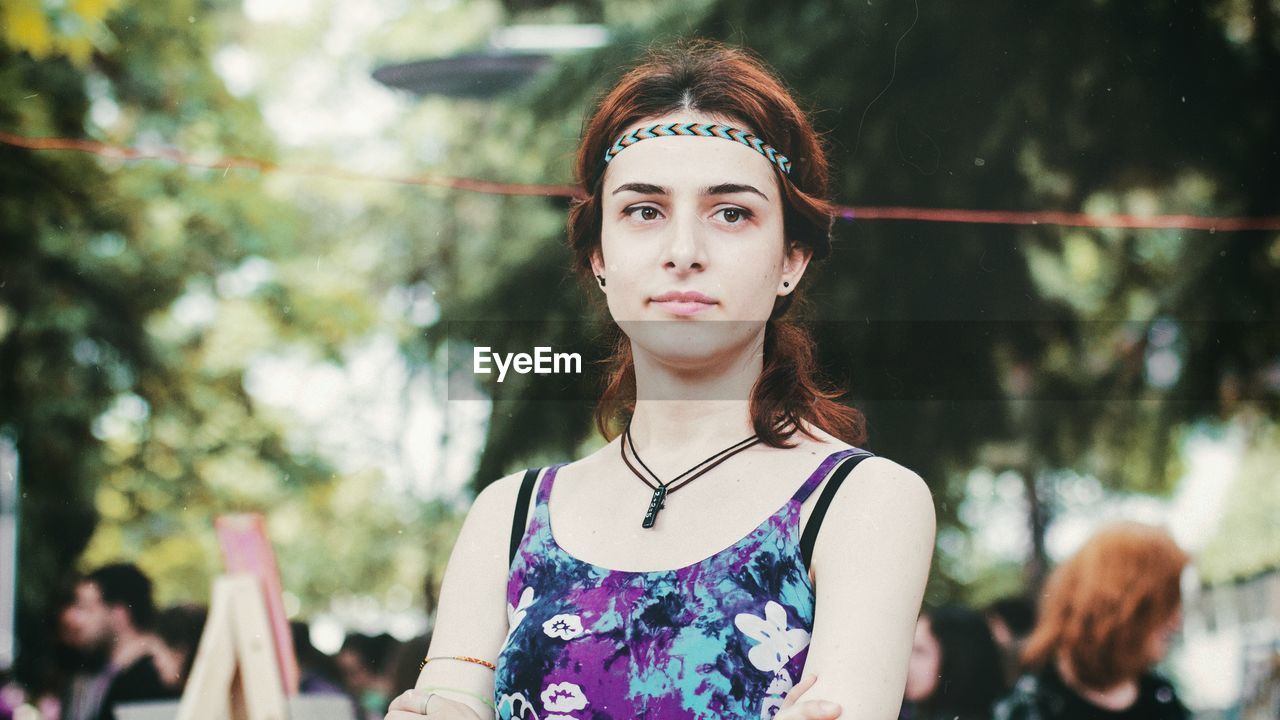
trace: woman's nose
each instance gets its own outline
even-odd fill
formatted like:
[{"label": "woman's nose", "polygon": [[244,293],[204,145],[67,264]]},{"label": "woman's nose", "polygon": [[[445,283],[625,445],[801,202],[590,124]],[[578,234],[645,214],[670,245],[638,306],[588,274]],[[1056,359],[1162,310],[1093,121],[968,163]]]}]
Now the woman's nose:
[{"label": "woman's nose", "polygon": [[694,269],[703,269],[705,265],[705,250],[700,226],[697,218],[688,213],[677,213],[669,225],[670,231],[664,258],[664,266],[684,272]]}]

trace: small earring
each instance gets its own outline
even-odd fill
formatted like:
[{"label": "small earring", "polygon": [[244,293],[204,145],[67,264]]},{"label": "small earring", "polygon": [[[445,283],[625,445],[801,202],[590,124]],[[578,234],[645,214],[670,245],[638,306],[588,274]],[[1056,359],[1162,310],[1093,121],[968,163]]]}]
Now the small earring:
[{"label": "small earring", "polygon": [[603,276],[599,275],[596,276],[600,283],[603,288],[606,284],[606,280]]},{"label": "small earring", "polygon": [[783,285],[785,286],[783,287],[789,287],[790,285],[791,284],[787,281],[784,281]]}]

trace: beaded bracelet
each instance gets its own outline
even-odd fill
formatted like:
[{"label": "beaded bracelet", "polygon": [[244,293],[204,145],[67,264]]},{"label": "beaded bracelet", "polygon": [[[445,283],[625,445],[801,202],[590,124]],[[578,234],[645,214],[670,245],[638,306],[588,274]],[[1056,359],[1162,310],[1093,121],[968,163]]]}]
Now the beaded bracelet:
[{"label": "beaded bracelet", "polygon": [[420,663],[420,670],[424,668],[427,663],[433,660],[446,659],[450,659],[477,664],[496,671],[496,664],[478,658],[467,656],[438,656],[436,657],[427,657]]},{"label": "beaded bracelet", "polygon": [[445,691],[454,692],[470,696],[479,700],[487,706],[496,709],[496,706],[493,700],[477,693],[462,689],[447,687],[427,687],[420,690],[428,694],[428,702],[431,694],[437,691]]}]

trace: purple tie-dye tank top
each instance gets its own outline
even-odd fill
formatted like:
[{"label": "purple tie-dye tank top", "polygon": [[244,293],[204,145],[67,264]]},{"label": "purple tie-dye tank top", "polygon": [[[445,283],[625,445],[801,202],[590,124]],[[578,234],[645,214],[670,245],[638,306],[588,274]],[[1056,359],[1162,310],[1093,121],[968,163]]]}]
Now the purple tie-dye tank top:
[{"label": "purple tie-dye tank top", "polygon": [[830,454],[782,507],[735,544],[692,565],[673,570],[645,572],[611,570],[575,558],[559,547],[550,530],[548,501],[559,464],[547,469],[538,487],[534,513],[511,567],[507,595],[510,630],[497,661],[495,697],[499,719],[548,720],[771,718],[803,671],[814,618],[815,595],[801,556],[799,522],[801,504],[841,460],[864,451],[854,448]]}]

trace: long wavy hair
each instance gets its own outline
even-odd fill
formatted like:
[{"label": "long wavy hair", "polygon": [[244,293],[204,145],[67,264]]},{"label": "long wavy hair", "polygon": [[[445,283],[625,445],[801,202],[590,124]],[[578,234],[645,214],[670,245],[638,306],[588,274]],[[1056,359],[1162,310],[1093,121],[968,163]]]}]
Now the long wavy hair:
[{"label": "long wavy hair", "polygon": [[[828,197],[829,169],[821,138],[786,88],[762,60],[747,51],[702,39],[654,49],[599,100],[587,119],[576,159],[576,179],[583,193],[570,207],[567,235],[575,270],[589,297],[596,297],[591,258],[601,245],[603,161],[605,151],[622,132],[639,121],[683,111],[695,111],[723,118],[762,138],[786,154],[793,164],[788,180],[780,180],[786,250],[802,247],[810,251],[814,263],[830,255],[834,207]],[[788,440],[798,429],[811,437],[806,422],[856,446],[866,441],[866,424],[860,410],[836,401],[842,394],[819,376],[809,329],[788,317],[788,311],[802,303],[802,284],[795,291],[776,300],[765,330],[763,371],[751,391],[750,412],[754,429],[764,443],[774,447],[794,447]],[[630,340],[611,322],[612,352],[605,362],[605,384],[595,411],[596,427],[607,440],[615,437],[635,409],[636,387]]]},{"label": "long wavy hair", "polygon": [[1158,659],[1149,657],[1147,646],[1152,635],[1167,622],[1181,606],[1180,577],[1190,558],[1164,530],[1139,523],[1124,523],[1100,530],[1075,555],[1052,572],[1042,596],[1038,623],[1027,643],[1023,658],[1029,666],[1041,666],[1061,655],[1068,660],[1077,679],[1087,687],[1100,690],[1143,674]]}]

